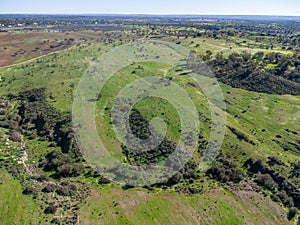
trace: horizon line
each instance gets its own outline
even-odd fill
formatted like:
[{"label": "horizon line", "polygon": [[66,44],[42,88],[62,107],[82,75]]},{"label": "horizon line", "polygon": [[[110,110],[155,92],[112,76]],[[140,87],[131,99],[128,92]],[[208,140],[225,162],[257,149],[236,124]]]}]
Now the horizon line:
[{"label": "horizon line", "polygon": [[73,13],[59,12],[51,13],[53,12],[43,13],[38,13],[18,12],[13,12],[15,13],[7,12],[3,12],[5,13],[0,12],[0,15],[79,15],[77,16],[84,15],[91,15],[89,16],[98,15],[125,15],[129,15],[138,16],[136,15],[145,16],[258,16],[277,17],[300,17],[300,15],[288,15],[268,14],[202,14],[182,13]]}]

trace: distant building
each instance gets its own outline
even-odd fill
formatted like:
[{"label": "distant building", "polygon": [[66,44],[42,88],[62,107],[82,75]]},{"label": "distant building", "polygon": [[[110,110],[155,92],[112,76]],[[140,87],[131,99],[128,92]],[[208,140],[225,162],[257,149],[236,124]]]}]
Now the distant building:
[{"label": "distant building", "polygon": [[46,29],[45,28],[44,32],[55,33],[62,33],[62,31],[60,30]]}]

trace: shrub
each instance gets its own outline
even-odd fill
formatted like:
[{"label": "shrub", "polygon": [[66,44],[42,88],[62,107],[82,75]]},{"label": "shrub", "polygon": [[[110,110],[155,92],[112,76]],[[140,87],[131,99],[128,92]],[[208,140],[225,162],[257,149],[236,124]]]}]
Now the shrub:
[{"label": "shrub", "polygon": [[287,217],[290,221],[291,220],[295,217],[298,212],[298,209],[295,207],[291,207],[289,210]]},{"label": "shrub", "polygon": [[108,179],[102,176],[100,177],[102,178],[100,178],[98,183],[101,184],[108,184],[112,182]]},{"label": "shrub", "polygon": [[70,196],[74,195],[77,189],[77,187],[75,185],[68,182],[62,182],[60,186],[58,186],[56,192],[58,195],[65,196]]},{"label": "shrub", "polygon": [[33,187],[29,186],[27,187],[26,187],[22,193],[25,195],[30,195],[35,193],[36,191]]},{"label": "shrub", "polygon": [[182,173],[178,172],[172,176],[168,181],[168,183],[167,181],[168,185],[173,185],[179,183],[182,178],[183,180],[183,176]]},{"label": "shrub", "polygon": [[54,217],[51,221],[52,224],[62,224],[60,220],[61,219],[55,218]]},{"label": "shrub", "polygon": [[222,160],[223,164],[218,163],[218,164],[213,165],[207,172],[206,174],[211,177],[217,180],[225,183],[229,181],[236,183],[240,182],[244,177],[244,173],[242,170],[238,169],[234,162],[227,160]]},{"label": "shrub", "polygon": [[44,170],[46,171],[57,170],[58,168],[59,167],[66,164],[69,164],[71,161],[70,157],[61,153],[61,152],[55,150],[46,155],[47,160],[46,163],[44,161]]},{"label": "shrub", "polygon": [[291,173],[292,176],[296,177],[300,177],[300,161],[296,161],[298,162],[292,163],[292,168],[293,166]]},{"label": "shrub", "polygon": [[0,127],[5,128],[9,128],[9,122],[6,120],[2,121],[0,121]]},{"label": "shrub", "polygon": [[49,205],[51,206],[47,206],[44,211],[45,214],[55,214],[57,210],[57,207],[53,205]]},{"label": "shrub", "polygon": [[269,159],[268,164],[271,166],[276,165],[280,165],[281,166],[285,164],[276,156],[271,156],[267,158]]},{"label": "shrub", "polygon": [[256,179],[257,184],[266,188],[270,190],[275,190],[278,186],[277,184],[269,174],[258,174],[257,178]]},{"label": "shrub", "polygon": [[255,174],[259,172],[264,172],[265,168],[266,169],[262,161],[263,160],[258,160],[254,162],[252,163],[254,164],[250,164],[249,162],[249,166],[250,166],[248,170],[250,172]]},{"label": "shrub", "polygon": [[37,177],[37,181],[41,182],[45,181],[49,181],[49,176],[46,174],[42,174]]},{"label": "shrub", "polygon": [[74,177],[78,176],[84,172],[84,167],[83,165],[75,164],[64,164],[57,168],[57,174],[55,174],[59,177]]},{"label": "shrub", "polygon": [[288,207],[292,207],[294,206],[294,202],[292,198],[287,195],[285,191],[282,191],[278,192],[276,194],[272,194],[271,197],[273,201],[277,202],[281,202],[284,206]]},{"label": "shrub", "polygon": [[277,194],[273,194],[272,193],[271,198],[274,202],[281,202],[281,200]]},{"label": "shrub", "polygon": [[14,142],[21,142],[22,138],[21,134],[20,133],[16,131],[12,131],[11,133],[10,131],[10,140],[12,140]]},{"label": "shrub", "polygon": [[52,183],[48,184],[42,189],[42,192],[49,193],[54,192],[56,189],[57,188],[55,184],[50,184]]},{"label": "shrub", "polygon": [[56,192],[57,194],[63,196],[71,196],[73,193],[74,192],[67,187],[61,186],[56,190]]}]

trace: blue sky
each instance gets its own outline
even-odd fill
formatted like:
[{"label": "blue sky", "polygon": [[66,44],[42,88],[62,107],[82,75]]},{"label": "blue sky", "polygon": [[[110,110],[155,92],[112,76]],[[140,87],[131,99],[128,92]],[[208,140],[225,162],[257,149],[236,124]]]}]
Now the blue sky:
[{"label": "blue sky", "polygon": [[65,0],[0,0],[0,13],[36,13],[40,14],[45,13],[69,13],[73,14],[96,13],[134,14],[207,14],[242,15],[289,15],[300,16],[300,0],[146,0]]}]

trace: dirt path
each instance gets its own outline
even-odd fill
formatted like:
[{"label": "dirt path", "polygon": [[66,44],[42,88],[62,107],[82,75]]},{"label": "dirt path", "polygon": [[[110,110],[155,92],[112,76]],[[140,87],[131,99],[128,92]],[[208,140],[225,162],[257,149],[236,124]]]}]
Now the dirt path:
[{"label": "dirt path", "polygon": [[23,135],[21,138],[21,148],[22,154],[20,160],[21,163],[24,167],[27,173],[31,176],[32,174],[31,170],[29,168],[26,163],[28,160],[28,155],[26,151],[26,143],[23,138]]}]

